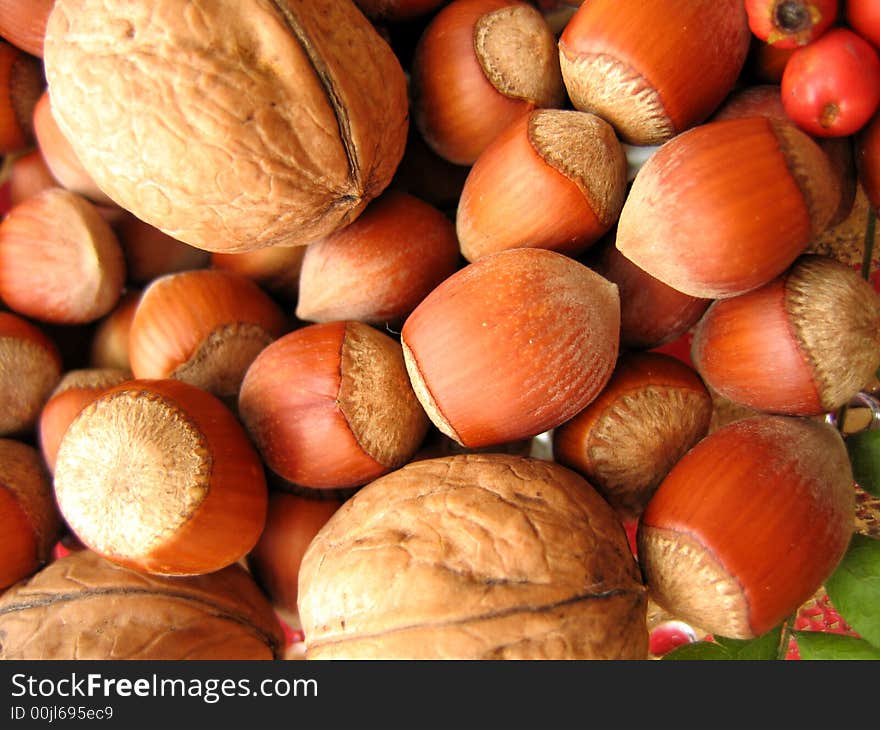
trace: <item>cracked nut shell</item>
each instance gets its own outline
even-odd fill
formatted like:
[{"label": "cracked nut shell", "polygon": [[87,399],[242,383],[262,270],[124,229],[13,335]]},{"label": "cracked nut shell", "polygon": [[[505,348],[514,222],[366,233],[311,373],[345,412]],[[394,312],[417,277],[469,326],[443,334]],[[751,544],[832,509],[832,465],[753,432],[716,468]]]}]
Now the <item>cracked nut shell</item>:
[{"label": "cracked nut shell", "polygon": [[0,597],[0,660],[128,660],[247,660],[280,658],[284,642],[282,630],[269,603],[244,569],[236,565],[208,575],[185,578],[166,578],[142,574],[107,562],[87,549],[56,561],[25,583],[21,583]]},{"label": "cracked nut shell", "polygon": [[408,126],[406,84],[402,68],[391,50],[350,0],[198,0],[184,4],[144,0],[58,0],[48,20],[43,58],[54,116],[88,172],[103,191],[122,207],[179,240],[210,251],[242,251],[277,244],[304,244],[352,221],[366,204],[387,186],[403,154]]},{"label": "cracked nut shell", "polygon": [[644,659],[647,655],[646,604],[645,590],[622,527],[607,503],[577,474],[555,463],[514,456],[482,454],[465,455],[415,462],[368,485],[342,506],[312,541],[300,567],[298,606],[310,659],[539,659]]}]

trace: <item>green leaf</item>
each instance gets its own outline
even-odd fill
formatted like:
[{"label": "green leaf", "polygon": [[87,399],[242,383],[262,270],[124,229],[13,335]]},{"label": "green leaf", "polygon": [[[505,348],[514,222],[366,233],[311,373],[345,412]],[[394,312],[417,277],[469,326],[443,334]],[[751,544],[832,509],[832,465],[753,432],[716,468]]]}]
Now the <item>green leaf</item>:
[{"label": "green leaf", "polygon": [[826,589],[833,605],[850,626],[864,639],[875,646],[880,647],[880,540],[854,533],[846,554],[834,573],[826,582]]},{"label": "green leaf", "polygon": [[664,655],[661,660],[730,660],[732,657],[723,646],[711,641],[702,641],[694,643],[685,644]]},{"label": "green leaf", "polygon": [[845,440],[853,470],[854,479],[865,491],[875,496],[880,496],[880,429],[874,429],[851,434]]},{"label": "green leaf", "polygon": [[688,644],[679,647],[663,657],[663,659],[678,660],[772,660],[776,659],[782,632],[782,627],[778,628],[752,640],[739,640],[722,637],[716,637],[714,641],[705,641]]},{"label": "green leaf", "polygon": [[751,640],[738,640],[721,637],[716,637],[716,641],[726,649],[732,659],[743,660],[775,660],[777,657],[782,630],[781,626]]},{"label": "green leaf", "polygon": [[805,660],[880,660],[880,650],[864,640],[850,636],[819,632],[804,631],[794,633],[798,646],[801,658]]}]

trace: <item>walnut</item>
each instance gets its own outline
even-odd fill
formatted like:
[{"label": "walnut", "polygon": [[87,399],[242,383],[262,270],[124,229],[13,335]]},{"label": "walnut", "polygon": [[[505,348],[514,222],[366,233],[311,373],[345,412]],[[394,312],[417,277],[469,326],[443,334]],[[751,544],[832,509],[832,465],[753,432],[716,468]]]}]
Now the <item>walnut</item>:
[{"label": "walnut", "polygon": [[300,570],[298,607],[310,659],[538,659],[642,659],[647,658],[646,593],[622,526],[607,503],[579,476],[558,464],[524,457],[495,454],[470,454],[414,462],[366,486],[333,515],[309,546]]},{"label": "walnut", "polygon": [[57,0],[48,22],[43,58],[53,113],[81,162],[101,189],[120,206],[181,241],[209,251],[239,252],[268,246],[305,244],[351,222],[388,185],[402,156],[407,136],[408,114],[405,76],[393,52],[350,0],[194,0],[184,3],[155,0]]},{"label": "walnut", "polygon": [[114,659],[176,660],[181,659],[271,659],[280,657],[284,643],[283,632],[269,603],[246,571],[236,564],[216,573],[194,577],[173,578],[145,575],[107,562],[91,551],[84,550],[55,561],[27,582],[18,584],[0,597],[0,660],[13,659]]}]

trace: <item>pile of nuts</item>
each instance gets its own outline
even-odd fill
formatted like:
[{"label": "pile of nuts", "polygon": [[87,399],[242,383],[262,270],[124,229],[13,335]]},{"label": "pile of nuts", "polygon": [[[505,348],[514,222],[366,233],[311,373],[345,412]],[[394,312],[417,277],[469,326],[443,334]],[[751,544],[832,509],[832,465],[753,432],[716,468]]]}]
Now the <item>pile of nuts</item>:
[{"label": "pile of nuts", "polygon": [[[779,625],[820,588],[842,558],[854,529],[855,487],[843,438],[823,417],[851,402],[880,368],[880,296],[851,264],[817,252],[821,236],[859,215],[859,196],[880,205],[880,120],[856,136],[817,139],[785,116],[776,69],[752,32],[743,0],[308,0],[1,0],[0,5],[1,138],[8,209],[0,229],[0,414],[0,658],[282,658],[285,626],[301,629],[308,658],[647,659],[649,601],[706,632],[739,639],[759,636]],[[692,360],[656,351],[692,334]],[[751,414],[725,424],[717,418],[720,402]]]}]

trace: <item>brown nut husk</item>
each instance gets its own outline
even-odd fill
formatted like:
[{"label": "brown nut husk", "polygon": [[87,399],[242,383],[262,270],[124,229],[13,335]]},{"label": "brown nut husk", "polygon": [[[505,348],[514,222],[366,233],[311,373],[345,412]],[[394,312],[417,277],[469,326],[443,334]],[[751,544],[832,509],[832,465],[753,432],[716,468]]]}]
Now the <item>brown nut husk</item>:
[{"label": "brown nut husk", "polygon": [[47,26],[44,57],[53,114],[89,174],[110,198],[148,223],[185,242],[210,251],[244,251],[276,244],[301,245],[347,224],[388,184],[403,154],[408,125],[405,77],[396,56],[350,0],[195,0],[186,4],[156,0],[57,0]]},{"label": "brown nut husk", "polygon": [[471,454],[415,462],[368,485],[342,506],[312,541],[300,567],[298,606],[310,659],[643,659],[647,657],[646,594],[623,529],[608,504],[578,475],[553,462],[496,454]]},{"label": "brown nut husk", "polygon": [[142,659],[150,660],[279,659],[284,643],[282,630],[269,603],[245,570],[236,564],[211,575],[183,578],[168,578],[146,575],[108,563],[90,550],[81,550],[51,564],[28,582],[18,584],[0,597],[0,660]]}]

